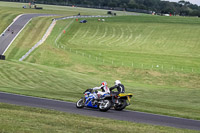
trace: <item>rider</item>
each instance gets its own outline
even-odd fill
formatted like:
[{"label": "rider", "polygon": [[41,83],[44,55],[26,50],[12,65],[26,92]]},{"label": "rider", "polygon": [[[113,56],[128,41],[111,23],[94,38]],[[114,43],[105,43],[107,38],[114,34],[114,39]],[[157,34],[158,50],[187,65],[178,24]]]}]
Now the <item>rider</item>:
[{"label": "rider", "polygon": [[98,90],[97,95],[103,96],[101,95],[107,94],[111,93],[110,92],[109,88],[107,86],[107,82],[103,81],[105,82],[102,82],[100,87],[95,87],[91,89],[96,90],[100,89],[103,91],[99,91]]},{"label": "rider", "polygon": [[114,82],[115,86],[111,87],[110,86],[110,91],[111,91],[116,88],[117,88],[118,92],[114,93],[118,95],[120,93],[125,93],[125,89],[123,83],[122,85],[120,80],[117,80]]}]

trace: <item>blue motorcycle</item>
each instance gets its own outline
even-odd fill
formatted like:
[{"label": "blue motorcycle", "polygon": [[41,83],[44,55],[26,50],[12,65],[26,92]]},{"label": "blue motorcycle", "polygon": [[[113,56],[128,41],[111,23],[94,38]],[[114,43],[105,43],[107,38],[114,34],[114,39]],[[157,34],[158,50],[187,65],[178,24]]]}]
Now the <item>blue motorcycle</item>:
[{"label": "blue motorcycle", "polygon": [[110,95],[109,94],[105,94],[100,96],[99,94],[99,97],[96,90],[94,93],[92,89],[88,89],[83,93],[85,97],[83,97],[77,101],[76,106],[77,108],[81,108],[86,107],[99,109],[100,111],[104,111],[104,112],[108,111],[111,107],[111,99],[112,99]]}]

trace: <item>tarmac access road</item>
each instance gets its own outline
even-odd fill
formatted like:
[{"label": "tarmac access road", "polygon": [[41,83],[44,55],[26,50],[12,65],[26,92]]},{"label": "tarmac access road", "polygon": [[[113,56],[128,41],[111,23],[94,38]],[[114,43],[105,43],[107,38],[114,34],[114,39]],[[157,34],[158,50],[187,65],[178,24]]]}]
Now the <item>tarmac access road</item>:
[{"label": "tarmac access road", "polygon": [[87,108],[80,109],[76,108],[76,104],[74,103],[56,100],[27,96],[14,94],[2,92],[0,92],[0,102],[5,103],[18,105],[25,106],[35,107],[49,109],[65,112],[73,113],[78,114],[90,116],[101,117],[113,119],[117,120],[130,121],[130,122],[143,123],[154,125],[166,126],[180,128],[196,130],[200,130],[200,121],[196,120],[187,119],[174,117],[168,116],[145,113],[141,112],[124,110],[125,111],[116,111],[112,109],[106,112],[101,112],[97,109]]},{"label": "tarmac access road", "polygon": [[44,16],[54,16],[56,15],[48,14],[23,14],[21,15],[8,27],[7,28],[1,35],[0,38],[0,55],[3,55],[6,51],[17,36],[23,29],[26,25],[33,17]]}]

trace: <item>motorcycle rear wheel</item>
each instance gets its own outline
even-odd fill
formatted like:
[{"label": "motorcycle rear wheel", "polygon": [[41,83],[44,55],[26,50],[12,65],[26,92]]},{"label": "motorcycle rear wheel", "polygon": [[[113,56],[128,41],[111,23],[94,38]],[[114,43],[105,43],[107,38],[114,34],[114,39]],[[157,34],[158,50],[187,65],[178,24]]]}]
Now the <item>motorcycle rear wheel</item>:
[{"label": "motorcycle rear wheel", "polygon": [[124,109],[126,109],[124,108],[128,105],[127,104],[126,100],[122,99],[118,101],[122,103],[119,105],[116,104],[114,107],[115,110],[120,111]]}]

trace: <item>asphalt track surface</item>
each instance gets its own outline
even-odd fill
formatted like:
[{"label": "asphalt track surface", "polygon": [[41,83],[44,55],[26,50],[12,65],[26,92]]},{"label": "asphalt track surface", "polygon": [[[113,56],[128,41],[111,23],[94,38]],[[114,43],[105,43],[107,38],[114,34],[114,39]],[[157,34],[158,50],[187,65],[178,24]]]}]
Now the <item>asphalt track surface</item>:
[{"label": "asphalt track surface", "polygon": [[0,37],[0,55],[3,55],[12,42],[19,33],[24,27],[33,17],[44,16],[53,16],[55,15],[47,14],[24,14],[20,16],[19,17],[19,18],[10,25],[6,31],[4,31],[2,35]]},{"label": "asphalt track surface", "polygon": [[76,108],[76,104],[74,103],[56,100],[27,96],[20,95],[1,92],[0,93],[0,102],[5,103],[19,105],[24,106],[37,107],[42,108],[55,110],[59,111],[72,113],[90,116],[101,117],[109,118],[111,119],[127,121],[139,123],[143,123],[155,125],[166,126],[188,129],[196,130],[200,130],[200,121],[187,119],[174,117],[166,116],[162,115],[158,115],[147,113],[132,111],[126,111],[128,110],[120,111],[110,110],[106,112],[101,112],[97,109],[87,108],[80,109]]}]

